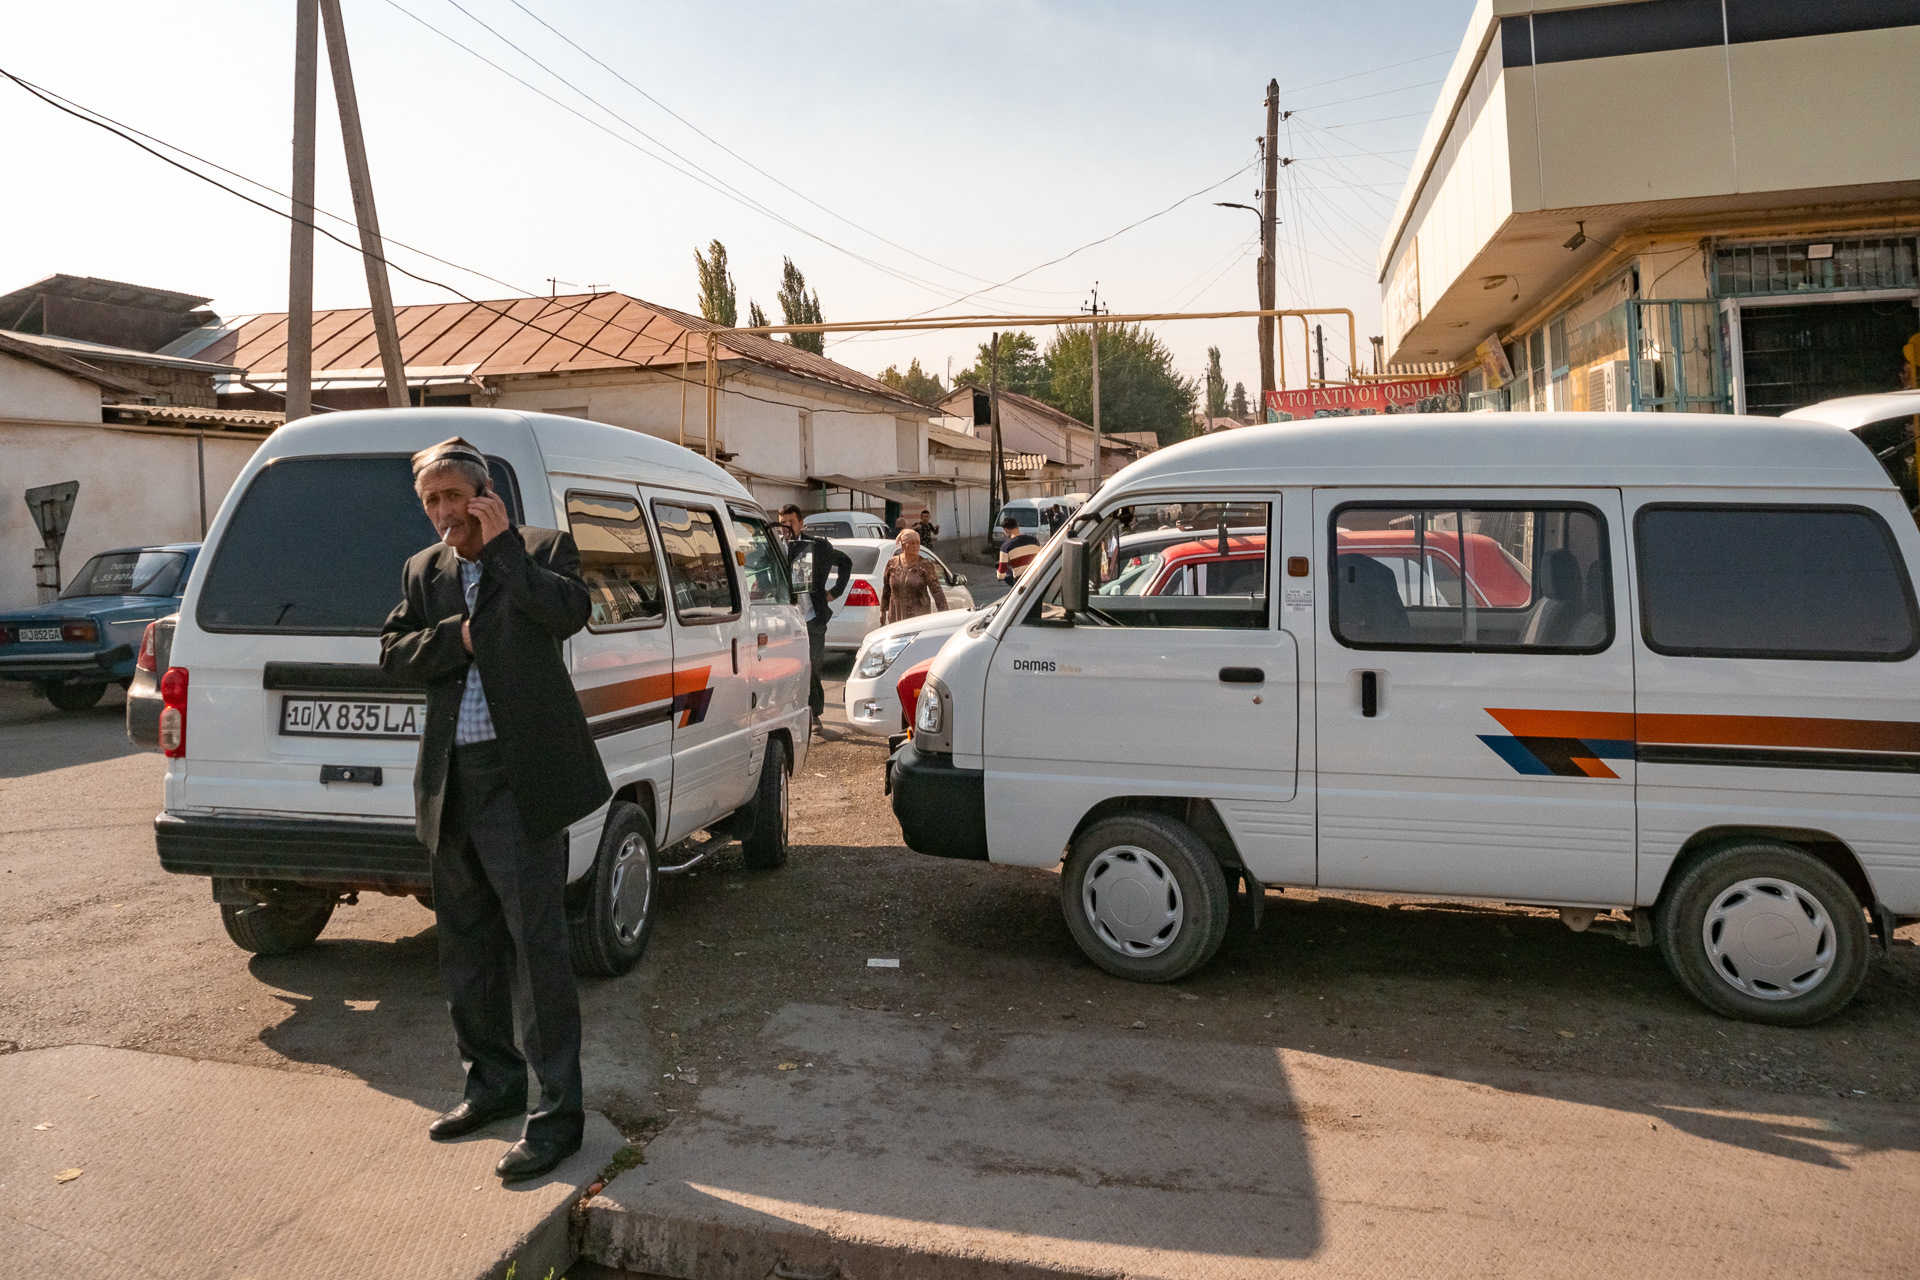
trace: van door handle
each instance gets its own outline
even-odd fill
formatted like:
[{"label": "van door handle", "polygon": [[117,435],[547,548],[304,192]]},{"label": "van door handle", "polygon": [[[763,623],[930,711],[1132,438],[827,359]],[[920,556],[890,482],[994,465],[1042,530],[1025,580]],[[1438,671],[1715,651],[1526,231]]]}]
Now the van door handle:
[{"label": "van door handle", "polygon": [[734,674],[738,674],[740,670],[739,639],[736,635],[731,641],[732,670]]},{"label": "van door handle", "polygon": [[769,642],[769,636],[765,633],[760,633],[757,637],[757,648],[764,649]]},{"label": "van door handle", "polygon": [[1378,712],[1378,680],[1377,673],[1373,671],[1363,671],[1360,677],[1361,714],[1368,718],[1376,717]]},{"label": "van door handle", "polygon": [[1224,683],[1251,684],[1265,683],[1264,669],[1255,667],[1224,667],[1219,670],[1219,680]]}]

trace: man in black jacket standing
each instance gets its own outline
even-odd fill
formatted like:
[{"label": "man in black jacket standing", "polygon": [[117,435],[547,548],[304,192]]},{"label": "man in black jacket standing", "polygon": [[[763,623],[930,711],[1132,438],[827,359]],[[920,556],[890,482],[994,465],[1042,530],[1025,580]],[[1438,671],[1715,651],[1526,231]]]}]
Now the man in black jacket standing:
[{"label": "man in black jacket standing", "polygon": [[[780,509],[779,522],[786,535],[789,560],[794,567],[796,582],[805,587],[801,608],[808,629],[811,672],[809,699],[813,732],[818,732],[825,703],[821,672],[824,663],[826,628],[832,613],[830,602],[842,594],[851,573],[851,561],[845,553],[837,551],[825,537],[805,535],[803,515],[797,505],[789,504]],[[830,589],[827,584],[827,577],[836,569],[839,575]]]},{"label": "man in black jacket standing", "polygon": [[[511,525],[505,503],[491,490],[484,454],[457,436],[414,456],[415,489],[442,542],[413,555],[403,572],[403,598],[382,627],[382,669],[427,686],[427,715],[415,777],[418,835],[431,853],[441,974],[466,1075],[463,1102],[428,1126],[434,1139],[458,1137],[502,1118],[527,1114],[523,1134],[495,1167],[504,1181],[539,1176],[580,1148],[584,1123],[579,1005],[570,964],[564,907],[568,825],[607,802],[610,786],[562,658],[562,642],[585,625],[591,609],[573,539],[564,532]],[[528,1065],[539,1083],[538,1103],[526,1111]],[[514,1042],[515,1013],[525,1054]]]}]

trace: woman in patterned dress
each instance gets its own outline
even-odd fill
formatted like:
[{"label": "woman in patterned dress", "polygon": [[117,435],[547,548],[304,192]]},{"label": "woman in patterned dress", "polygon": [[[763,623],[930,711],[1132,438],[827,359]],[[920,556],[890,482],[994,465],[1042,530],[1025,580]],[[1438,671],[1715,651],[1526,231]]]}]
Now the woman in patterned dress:
[{"label": "woman in patterned dress", "polygon": [[899,552],[887,563],[884,574],[881,601],[884,624],[939,611],[945,611],[948,607],[942,586],[940,569],[935,561],[921,553],[921,539],[916,531],[907,528],[898,539]]}]

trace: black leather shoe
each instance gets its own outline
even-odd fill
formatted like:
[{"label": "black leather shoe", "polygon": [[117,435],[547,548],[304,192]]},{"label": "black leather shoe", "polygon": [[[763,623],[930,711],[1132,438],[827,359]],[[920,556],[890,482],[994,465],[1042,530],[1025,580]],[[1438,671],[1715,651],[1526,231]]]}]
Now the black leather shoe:
[{"label": "black leather shoe", "polygon": [[581,1148],[582,1141],[579,1136],[566,1141],[539,1140],[523,1137],[512,1146],[496,1165],[496,1173],[504,1181],[516,1181],[539,1176],[548,1172]]},{"label": "black leather shoe", "polygon": [[428,1127],[429,1136],[435,1140],[447,1140],[468,1134],[498,1120],[525,1114],[524,1102],[506,1100],[493,1104],[478,1104],[464,1099],[458,1106],[435,1119]]}]

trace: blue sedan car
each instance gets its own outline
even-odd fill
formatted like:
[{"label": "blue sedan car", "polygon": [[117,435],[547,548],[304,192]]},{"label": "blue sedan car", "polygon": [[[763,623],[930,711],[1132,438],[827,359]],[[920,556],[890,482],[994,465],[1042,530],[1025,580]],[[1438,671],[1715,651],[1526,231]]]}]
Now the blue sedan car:
[{"label": "blue sedan car", "polygon": [[183,543],[152,547],[119,549],[96,555],[81,568],[56,600],[27,610],[0,613],[0,679],[32,682],[55,708],[70,711],[86,710],[100,701],[108,683],[128,684],[132,679],[142,635],[149,622],[176,612],[200,543]]}]

